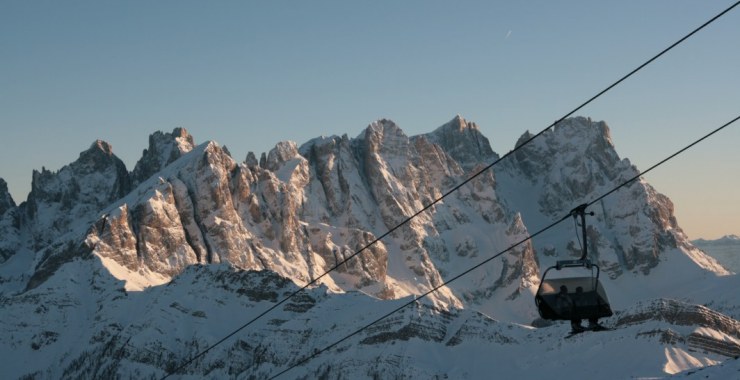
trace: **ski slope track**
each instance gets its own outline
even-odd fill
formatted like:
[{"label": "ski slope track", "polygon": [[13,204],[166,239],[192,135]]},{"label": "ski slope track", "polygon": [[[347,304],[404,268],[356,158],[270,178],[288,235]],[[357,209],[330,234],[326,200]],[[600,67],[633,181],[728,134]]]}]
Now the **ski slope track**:
[{"label": "ski slope track", "polygon": [[[95,141],[76,161],[56,171],[34,171],[31,194],[17,205],[0,178],[0,361],[4,378],[46,379],[73,378],[159,378],[330,269],[435,200],[476,171],[499,158],[476,124],[458,116],[428,134],[408,136],[391,120],[374,121],[356,137],[341,136],[319,137],[305,143],[281,142],[258,158],[252,152],[240,163],[215,141],[197,144],[185,129],[154,133],[135,168],[130,172],[105,141]],[[583,333],[565,340],[570,326],[539,319],[533,300],[541,272],[558,260],[579,258],[581,247],[575,224],[566,221],[424,298],[415,297],[501,251],[639,173],[629,161],[618,156],[605,123],[578,116],[562,122],[366,250],[175,374],[174,379],[266,378],[294,365],[406,302],[413,303],[281,376],[285,378],[491,378],[563,378],[584,375],[605,379],[642,378],[738,378],[740,347],[739,277],[693,245],[678,225],[671,201],[642,179],[591,206],[587,232],[590,256],[599,266],[615,315],[601,322],[613,330]]]}]

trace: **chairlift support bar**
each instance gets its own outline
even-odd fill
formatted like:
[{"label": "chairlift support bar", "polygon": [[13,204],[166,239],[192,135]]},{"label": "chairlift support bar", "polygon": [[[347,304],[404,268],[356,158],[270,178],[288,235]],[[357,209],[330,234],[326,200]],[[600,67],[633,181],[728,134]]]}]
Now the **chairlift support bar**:
[{"label": "chairlift support bar", "polygon": [[582,254],[579,259],[571,260],[558,260],[554,268],[559,271],[564,268],[575,267],[583,267],[590,269],[596,266],[597,274],[597,279],[599,275],[600,269],[597,265],[592,263],[588,258],[588,245],[586,223],[586,215],[594,216],[594,212],[585,212],[589,204],[584,203],[576,207],[569,212],[575,218],[580,216],[581,220],[582,245]]},{"label": "chairlift support bar", "polygon": [[[587,212],[585,211],[589,204],[584,203],[571,210],[570,214],[575,218],[579,216],[581,217],[581,223],[583,240],[582,255],[580,261],[587,260],[588,255],[588,246],[587,239],[586,222],[585,217],[587,214],[593,216],[594,212]],[[590,266],[590,262],[589,262],[587,266]]]}]

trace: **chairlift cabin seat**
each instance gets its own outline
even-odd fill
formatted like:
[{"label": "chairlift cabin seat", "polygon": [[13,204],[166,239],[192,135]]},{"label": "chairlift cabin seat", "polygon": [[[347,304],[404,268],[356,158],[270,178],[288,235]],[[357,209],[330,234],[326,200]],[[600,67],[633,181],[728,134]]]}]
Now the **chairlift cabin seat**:
[{"label": "chairlift cabin seat", "polygon": [[[539,314],[544,320],[576,320],[587,319],[592,320],[613,315],[605,290],[599,281],[600,268],[588,260],[588,247],[586,225],[586,215],[594,216],[594,212],[585,212],[589,204],[585,203],[573,209],[569,215],[573,217],[575,221],[579,216],[581,221],[582,245],[582,256],[577,260],[565,260],[557,261],[555,266],[549,267],[543,274],[535,299]],[[572,277],[548,279],[547,274],[553,269],[560,270],[564,268],[576,268],[578,267],[590,270],[590,276]]]},{"label": "chairlift cabin seat", "polygon": [[[547,320],[567,320],[596,319],[613,315],[610,304],[605,291],[598,278],[600,271],[599,267],[586,259],[580,260],[558,261],[556,265],[546,269],[536,295],[535,300],[540,316]],[[590,276],[571,277],[548,279],[547,274],[553,269],[560,270],[566,267],[582,267],[591,271]]]}]

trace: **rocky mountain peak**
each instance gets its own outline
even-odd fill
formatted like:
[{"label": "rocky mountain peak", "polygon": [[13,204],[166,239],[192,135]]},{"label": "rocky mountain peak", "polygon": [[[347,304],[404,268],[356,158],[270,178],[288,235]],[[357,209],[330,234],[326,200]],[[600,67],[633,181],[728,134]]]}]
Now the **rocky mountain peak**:
[{"label": "rocky mountain peak", "polygon": [[284,141],[277,144],[267,155],[265,165],[268,170],[277,171],[282,165],[282,164],[294,158],[299,155],[297,144],[292,141]]},{"label": "rocky mountain peak", "polygon": [[176,127],[171,134],[182,148],[185,150],[188,146],[191,150],[194,145],[194,139],[185,128],[180,127]]},{"label": "rocky mountain peak", "polygon": [[249,151],[246,157],[245,162],[247,166],[251,169],[253,169],[259,166],[259,162],[254,153],[255,152]]},{"label": "rocky mountain peak", "polygon": [[568,118],[557,124],[553,127],[552,131],[569,137],[579,139],[581,139],[575,136],[584,136],[581,138],[587,140],[604,139],[610,142],[610,132],[607,124],[603,121],[594,121],[589,117],[575,116],[577,117]]},{"label": "rocky mountain peak", "polygon": [[111,164],[115,165],[115,161],[119,159],[113,154],[113,148],[109,143],[102,140],[97,140],[92,143],[88,149],[80,153],[79,157],[72,165],[74,165],[76,171],[83,173],[90,173],[98,171],[102,171]]},{"label": "rocky mountain peak", "polygon": [[0,177],[0,216],[4,214],[8,210],[16,207],[16,205],[10,193],[9,193],[6,181]]},{"label": "rocky mountain peak", "polygon": [[456,115],[452,120],[436,129],[436,130],[423,136],[430,140],[430,141],[443,147],[446,152],[465,168],[468,169],[478,164],[487,163],[498,158],[491,148],[489,140],[481,133],[479,128],[475,123],[466,121],[462,116]]},{"label": "rocky mountain peak", "polygon": [[451,128],[453,127],[458,130],[461,131],[468,129],[473,129],[477,130],[479,129],[476,123],[472,122],[468,122],[464,117],[459,114],[457,114],[451,121],[445,124],[437,129],[446,128]]},{"label": "rocky mountain peak", "polygon": [[[517,208],[524,210],[525,220],[549,220],[565,214],[575,206],[592,200],[637,175],[639,171],[627,160],[619,157],[611,140],[608,126],[602,121],[596,122],[583,116],[564,120],[517,151],[496,170],[500,186],[513,197],[524,188],[530,188],[528,198],[517,204]],[[678,249],[703,269],[719,274],[727,273],[718,264],[692,246],[676,222],[671,201],[643,180],[638,180],[591,207],[597,216],[589,224],[589,237],[594,247],[590,250],[609,276],[615,278],[626,272],[648,274],[662,262],[671,258],[666,252]],[[551,251],[571,255],[575,252],[572,240]],[[528,131],[519,139],[518,146],[532,136]],[[629,220],[630,226],[625,225],[624,220]]]},{"label": "rocky mountain peak", "polygon": [[36,200],[44,199],[48,192],[54,192],[63,183],[71,184],[85,182],[85,177],[91,176],[95,177],[100,176],[104,178],[95,178],[110,180],[117,183],[115,194],[105,194],[105,200],[112,201],[131,190],[125,165],[118,157],[113,154],[112,146],[108,142],[97,140],[91,144],[90,148],[80,153],[78,159],[72,163],[55,172],[42,168],[41,172],[34,170],[32,174],[32,195]]},{"label": "rocky mountain peak", "polygon": [[111,145],[101,140],[96,140],[87,150],[82,152],[77,160],[54,173],[42,167],[41,172],[34,170],[32,174],[32,188],[28,200],[23,206],[28,224],[32,231],[34,246],[42,246],[69,231],[73,224],[90,220],[103,208],[128,193],[131,188],[130,178],[124,163],[113,154]]},{"label": "rocky mountain peak", "polygon": [[402,156],[408,154],[409,138],[398,126],[395,122],[387,119],[381,119],[370,124],[358,138],[364,145],[364,149],[369,153],[398,155]]},{"label": "rocky mountain peak", "polygon": [[363,133],[364,134],[368,133],[368,131],[375,133],[403,133],[400,127],[393,121],[389,119],[383,118],[370,123]]},{"label": "rocky mountain peak", "polygon": [[91,144],[89,151],[97,151],[101,152],[106,155],[112,155],[113,153],[112,145],[105,141],[99,139],[97,140]]},{"label": "rocky mountain peak", "polygon": [[[562,166],[571,167],[578,171],[578,178],[590,173],[596,176],[605,176],[610,179],[614,178],[625,170],[632,172],[629,161],[620,159],[612,143],[608,126],[604,121],[594,122],[590,118],[580,117],[574,117],[563,121],[515,153],[512,160],[513,164],[519,168],[521,174],[532,179],[538,179],[552,168]],[[517,141],[517,147],[533,137],[527,130]],[[588,193],[593,188],[585,188]],[[560,181],[559,177],[551,180]]]},{"label": "rocky mountain peak", "polygon": [[195,146],[194,140],[187,130],[178,126],[170,133],[165,133],[158,131],[149,136],[149,147],[143,151],[142,157],[136,164],[132,173],[132,178],[135,184],[141,183],[159,171],[185,154],[193,150]]},{"label": "rocky mountain peak", "polygon": [[[535,141],[540,145],[549,145],[554,142],[558,141],[572,145],[582,145],[595,144],[603,148],[614,149],[611,139],[610,130],[607,124],[603,121],[594,121],[589,117],[584,117],[579,116],[568,118],[558,123],[548,131],[544,133],[546,141],[539,140]],[[530,131],[525,131],[515,144],[517,147],[534,136]]]}]

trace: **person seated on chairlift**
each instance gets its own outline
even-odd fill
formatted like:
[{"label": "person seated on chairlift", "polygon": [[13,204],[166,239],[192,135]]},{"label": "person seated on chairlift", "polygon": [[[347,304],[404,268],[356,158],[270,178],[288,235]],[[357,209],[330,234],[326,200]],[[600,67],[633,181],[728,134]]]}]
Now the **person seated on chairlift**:
[{"label": "person seated on chairlift", "polygon": [[[598,317],[588,317],[588,329],[597,331],[605,328],[598,323]],[[585,331],[581,324],[582,320],[581,318],[575,318],[571,320],[571,325],[573,332],[580,332]],[[579,303],[584,301],[584,296],[583,289],[580,285],[576,289],[576,293],[574,297],[574,307],[578,305]]]},{"label": "person seated on chairlift", "polygon": [[560,291],[557,296],[555,305],[557,309],[557,313],[562,316],[567,315],[571,315],[573,311],[574,305],[573,301],[568,293],[568,288],[564,285],[560,285]]}]

